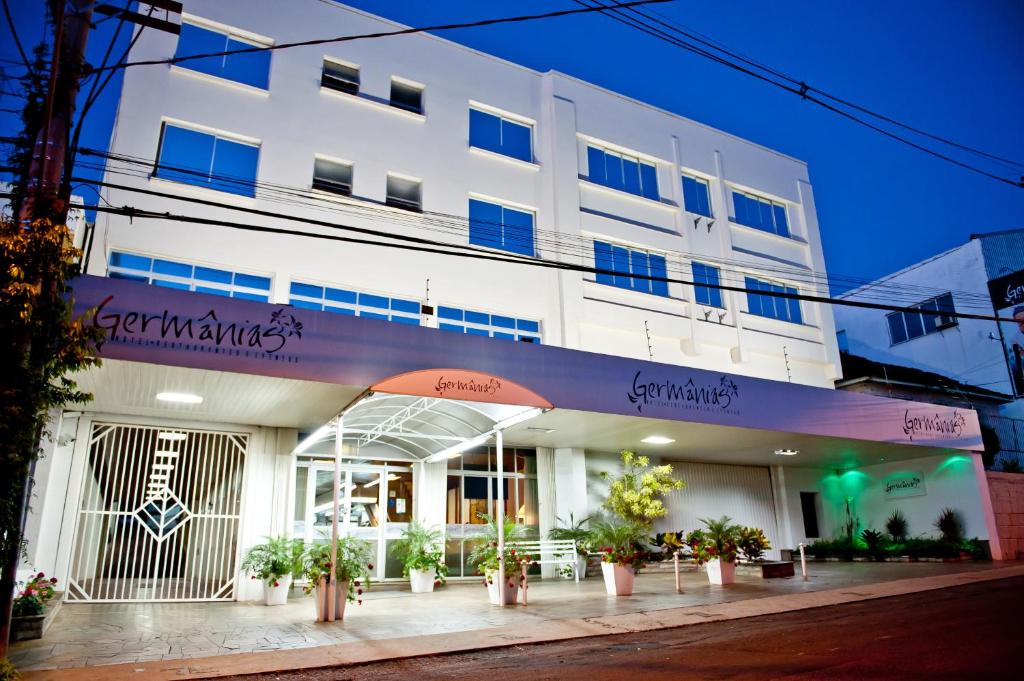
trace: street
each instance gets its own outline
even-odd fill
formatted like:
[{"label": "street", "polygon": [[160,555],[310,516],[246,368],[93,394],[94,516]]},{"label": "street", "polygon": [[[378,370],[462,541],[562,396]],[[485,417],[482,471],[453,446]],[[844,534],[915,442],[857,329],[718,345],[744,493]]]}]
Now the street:
[{"label": "street", "polygon": [[237,681],[380,681],[404,679],[482,679],[510,673],[521,679],[585,679],[589,681],[633,679],[1021,679],[1020,611],[1024,604],[1024,577],[766,617],[628,635],[610,636],[463,654],[300,672],[231,677]]}]

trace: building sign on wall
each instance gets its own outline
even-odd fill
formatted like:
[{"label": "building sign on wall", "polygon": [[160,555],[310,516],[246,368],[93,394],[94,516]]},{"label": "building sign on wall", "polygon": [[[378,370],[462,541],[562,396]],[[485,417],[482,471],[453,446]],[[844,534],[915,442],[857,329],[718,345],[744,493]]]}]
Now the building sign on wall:
[{"label": "building sign on wall", "polygon": [[892,499],[927,495],[923,472],[917,471],[911,471],[909,472],[903,472],[891,475],[885,481],[885,499]]},{"label": "building sign on wall", "polygon": [[989,281],[988,286],[991,299],[997,316],[1005,318],[1013,318],[1014,322],[1000,322],[1001,335],[1004,343],[1015,395],[1024,398],[1024,269]]},{"label": "building sign on wall", "polygon": [[449,368],[440,368],[410,372],[395,376],[375,384],[370,388],[375,392],[415,395],[419,396],[535,407],[550,409],[553,405],[547,400],[528,389],[508,379],[470,370]]},{"label": "building sign on wall", "polygon": [[631,386],[626,395],[628,399],[636,408],[637,412],[642,414],[645,407],[653,404],[674,410],[738,412],[739,386],[729,377],[723,374],[716,380],[704,380],[691,377],[684,381],[677,381],[653,376],[638,370],[633,377]]}]

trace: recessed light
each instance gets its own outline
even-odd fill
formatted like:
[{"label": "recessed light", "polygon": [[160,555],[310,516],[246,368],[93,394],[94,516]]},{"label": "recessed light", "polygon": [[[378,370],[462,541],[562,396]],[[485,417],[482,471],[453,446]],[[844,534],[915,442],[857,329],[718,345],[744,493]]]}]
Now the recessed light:
[{"label": "recessed light", "polygon": [[156,394],[156,399],[161,401],[194,404],[202,403],[204,398],[198,395],[186,393],[164,392]]},{"label": "recessed light", "polygon": [[794,456],[800,453],[798,450],[788,449],[777,449],[774,453],[780,456]]},{"label": "recessed light", "polygon": [[653,435],[645,438],[640,441],[647,444],[651,444],[660,445],[669,444],[675,442],[675,440],[667,437],[657,435]]},{"label": "recessed light", "polygon": [[165,432],[160,432],[158,435],[158,439],[169,441],[182,441],[187,439],[187,435],[183,433]]}]

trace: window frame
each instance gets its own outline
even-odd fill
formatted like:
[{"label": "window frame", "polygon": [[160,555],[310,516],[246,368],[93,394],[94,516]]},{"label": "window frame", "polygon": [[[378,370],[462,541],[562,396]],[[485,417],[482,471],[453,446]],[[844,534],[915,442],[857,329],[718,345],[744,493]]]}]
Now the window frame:
[{"label": "window frame", "polygon": [[[512,204],[488,197],[470,194],[467,203],[468,242],[471,244],[532,257],[536,256],[537,250],[536,242],[537,222],[537,215],[536,210]],[[491,240],[474,240],[474,221],[472,217],[473,201],[498,208],[501,212],[501,221],[496,223],[500,228],[500,237],[497,241]],[[515,225],[511,225],[505,221],[505,211],[529,215],[531,221],[530,230],[529,251],[522,251],[507,247],[508,241],[508,231],[512,229],[519,229]]]},{"label": "window frame", "polygon": [[[361,74],[361,68],[357,65],[340,59],[324,56],[321,63],[321,72],[320,87],[331,91],[354,96],[359,96],[362,90]],[[346,69],[350,69],[355,71],[355,80],[343,79],[328,75],[326,67],[329,64]],[[354,88],[340,86],[342,83],[354,84]]]},{"label": "window frame", "polygon": [[[957,317],[941,314],[937,315],[899,311],[895,311],[886,314],[887,329],[890,339],[890,347],[902,344],[960,326]],[[935,310],[956,313],[955,300],[951,291],[933,297],[911,306],[917,309],[926,309],[927,305],[935,303]],[[920,328],[921,332],[915,334],[911,332],[911,326],[907,316],[913,314],[918,320],[914,329]],[[894,331],[894,322],[897,318],[904,338],[897,340]],[[934,325],[929,330],[929,319],[934,321]],[[943,307],[944,299],[948,299],[948,307]]]},{"label": "window frame", "polygon": [[[470,335],[537,344],[544,344],[543,321],[539,319],[530,319],[516,315],[468,308],[461,305],[439,303],[435,309],[437,329]],[[442,316],[442,310],[454,310],[462,313],[461,318]],[[500,325],[493,322],[495,317],[514,322],[512,326]],[[488,317],[487,323],[468,319],[469,314]],[[531,341],[524,340],[524,337],[536,339]],[[532,324],[536,330],[529,328]]]},{"label": "window frame", "polygon": [[[386,177],[385,200],[385,205],[394,208],[411,212],[423,213],[423,183],[422,179],[417,178],[389,171]],[[399,181],[414,183],[417,185],[418,201],[414,206],[410,201],[392,195],[391,191],[390,184],[393,179]]]},{"label": "window frame", "polygon": [[[468,109],[468,138],[470,148],[476,149],[496,154],[518,161],[531,164],[536,164],[535,155],[535,134],[536,126],[535,122],[516,115],[494,109],[478,103],[470,101]],[[497,148],[475,144],[473,132],[473,111],[480,114],[493,117],[498,120],[498,129],[499,139]],[[505,147],[504,140],[505,132],[504,127],[505,123],[524,128],[528,131],[529,145],[528,153],[526,158],[508,152]]]},{"label": "window frame", "polygon": [[[418,115],[425,115],[425,101],[424,99],[425,87],[421,84],[396,76],[391,76],[388,102],[389,106],[400,110]],[[417,109],[400,103],[396,103],[394,96],[396,85],[409,90],[415,90],[419,96],[419,104]]]},{"label": "window frame", "polygon": [[[662,197],[658,177],[658,163],[647,160],[638,154],[617,150],[592,141],[587,141],[587,181],[597,185],[656,202],[660,202]],[[618,158],[622,174],[622,185],[618,186],[608,180],[608,157]],[[629,181],[633,178],[626,179],[626,162],[637,165],[636,181],[638,191],[634,191],[629,188]],[[654,192],[653,196],[645,192],[644,167],[650,168],[653,172],[654,184]],[[602,155],[603,168],[600,175],[595,175],[593,164],[594,158],[593,151]]]},{"label": "window frame", "polygon": [[[233,268],[158,254],[111,248],[106,256],[106,274],[108,278],[142,281],[149,285],[234,298],[264,302],[270,302],[274,283],[274,275],[242,271]],[[149,260],[149,270],[121,265],[113,265],[112,261],[115,256],[125,256]],[[191,272],[188,276],[156,271],[156,262],[190,268]],[[208,271],[230,275],[231,282],[225,282],[210,278],[199,278],[196,274],[199,269]],[[237,281],[239,277],[250,277],[268,280],[266,289],[246,285]]]},{"label": "window frame", "polygon": [[[717,267],[695,260],[691,260],[691,272],[694,283],[694,302],[697,304],[718,309],[726,309],[722,293],[722,289],[709,287],[710,278],[706,272],[704,278],[706,281],[702,284],[698,284],[699,276],[696,267],[700,267],[705,270],[714,272],[714,284],[721,285],[721,269]],[[707,292],[708,302],[700,300],[702,292]],[[717,298],[717,304],[714,302]]]},{"label": "window frame", "polygon": [[[372,291],[335,283],[327,283],[314,280],[293,279],[289,282],[288,293],[288,304],[300,308],[358,317],[363,317],[401,323],[414,326],[424,326],[423,300],[399,296],[388,292]],[[320,289],[319,297],[293,291],[296,286]],[[344,294],[352,294],[353,300],[348,302],[340,297],[332,298],[328,297],[328,290]],[[387,306],[373,305],[369,299],[364,303],[363,298],[387,299]],[[396,301],[403,304],[416,305],[417,313],[394,306]],[[415,324],[411,323],[415,318]]]},{"label": "window frame", "polygon": [[[595,268],[611,270],[616,274],[597,273],[594,280],[598,284],[664,298],[669,298],[668,282],[645,278],[657,276],[667,278],[667,254],[661,251],[632,247],[614,241],[594,238],[592,242],[592,252]],[[633,268],[639,265],[642,261],[646,261],[646,272],[638,272]],[[628,268],[628,273],[618,268],[623,262]],[[607,255],[602,256],[599,251],[607,247]],[[637,276],[642,284],[637,285]]]},{"label": "window frame", "polygon": [[[161,119],[160,130],[155,161],[150,176],[160,180],[248,198],[254,198],[259,180],[259,166],[262,155],[262,142],[173,119]],[[198,172],[179,166],[164,166],[164,172],[161,171],[168,127],[188,132],[207,136],[213,139],[212,153],[207,165],[208,169],[204,175],[206,183],[191,182],[179,177],[174,177],[175,173],[188,176],[190,173],[198,178]],[[226,176],[217,176],[214,171],[216,163],[216,144],[218,140],[232,144],[255,149],[256,155],[251,180]],[[228,178],[228,186],[235,186],[231,183],[237,179],[237,186],[244,191],[233,191],[220,186],[214,186],[214,181],[219,177]],[[252,186],[247,186],[245,182],[251,182]]]},{"label": "window frame", "polygon": [[[715,218],[711,199],[711,189],[709,180],[691,173],[684,172],[680,174],[684,198],[683,203],[684,210],[692,214],[702,216],[711,219]],[[707,203],[707,212],[703,212],[691,209],[686,199],[686,180],[694,181],[699,186],[703,186],[705,191],[705,196]]]},{"label": "window frame", "polygon": [[[773,234],[779,237],[793,239],[793,234],[790,223],[788,204],[764,196],[735,188],[731,188],[732,200],[732,213],[728,219],[735,224],[769,234]],[[766,229],[759,224],[755,225],[750,221],[742,221],[736,209],[736,196],[742,197],[746,200],[756,202],[760,211],[760,204],[767,204],[770,209],[773,229]],[[779,227],[777,219],[779,208],[785,217],[784,233],[779,231]]]},{"label": "window frame", "polygon": [[[233,41],[254,47],[266,48],[273,46],[274,42],[268,38],[258,37],[244,30],[212,22],[199,17],[183,14],[181,18],[181,24],[219,35],[224,37],[225,43],[222,49],[226,52],[232,49],[228,41]],[[213,73],[196,67],[205,60],[191,59],[176,63],[173,66],[196,74],[253,89],[264,93],[269,91],[270,77],[273,57],[272,51],[266,50],[266,75],[261,79],[262,85],[254,84],[224,75],[223,63],[219,73]],[[174,57],[186,56],[179,54],[181,40],[180,33],[176,44]],[[222,62],[226,61],[231,55],[222,55]],[[248,55],[261,53],[244,53]]]},{"label": "window frame", "polygon": [[[784,298],[771,295],[762,296],[772,301],[772,311],[779,312],[778,301],[785,301],[786,317],[782,317],[777,314],[771,315],[763,313],[763,302],[760,298],[761,294],[756,291],[767,289],[752,287],[751,282],[755,283],[758,287],[768,286],[772,289],[783,289],[775,292],[799,295],[800,291],[797,287],[791,286],[779,281],[768,279],[760,279],[755,276],[744,274],[744,286],[746,290],[747,314],[761,318],[800,325],[804,325],[804,316],[801,301],[797,298]],[[754,310],[752,296],[760,296],[756,299],[758,311]]]},{"label": "window frame", "polygon": [[[354,183],[354,163],[327,157],[322,155],[314,155],[314,160],[313,175],[311,185],[311,189],[317,191],[326,192],[338,196],[344,196],[351,197]],[[318,162],[328,163],[338,166],[347,166],[349,171],[349,181],[347,185],[327,179],[318,179],[316,172],[316,167]],[[320,184],[318,187],[318,180]]]}]

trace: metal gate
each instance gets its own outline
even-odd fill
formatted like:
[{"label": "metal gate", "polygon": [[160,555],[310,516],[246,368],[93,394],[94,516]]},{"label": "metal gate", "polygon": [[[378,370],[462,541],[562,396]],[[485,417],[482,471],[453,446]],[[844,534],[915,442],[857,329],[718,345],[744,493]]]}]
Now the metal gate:
[{"label": "metal gate", "polygon": [[234,599],[242,479],[248,438],[245,434],[94,422],[81,489],[79,510],[66,597],[67,601],[218,601]]}]

